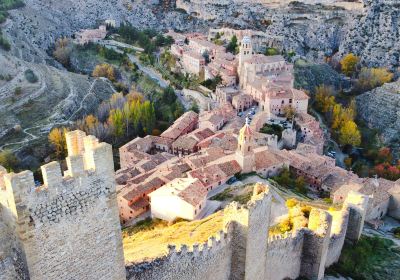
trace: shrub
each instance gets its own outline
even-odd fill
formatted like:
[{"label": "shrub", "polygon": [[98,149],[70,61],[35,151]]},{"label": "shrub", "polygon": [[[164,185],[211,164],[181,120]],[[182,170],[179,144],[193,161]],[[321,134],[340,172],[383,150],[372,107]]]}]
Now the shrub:
[{"label": "shrub", "polygon": [[389,72],[387,69],[383,68],[362,68],[360,72],[358,81],[357,82],[357,88],[361,91],[366,91],[380,86],[384,84],[385,83],[392,81],[393,77],[393,73]]},{"label": "shrub", "polygon": [[3,50],[9,51],[11,49],[11,45],[10,44],[4,36],[0,33],[0,48],[5,49]]},{"label": "shrub", "polygon": [[10,171],[15,169],[17,167],[18,161],[18,160],[14,154],[9,150],[5,150],[0,152],[0,165]]},{"label": "shrub", "polygon": [[393,233],[395,237],[400,239],[400,227],[396,227],[393,231]]},{"label": "shrub", "polygon": [[22,88],[20,87],[16,87],[14,90],[14,94],[17,95],[23,94],[22,93]]},{"label": "shrub", "polygon": [[343,57],[343,58],[340,62],[342,71],[345,75],[350,76],[356,71],[356,68],[359,61],[359,58],[353,54],[351,53]]},{"label": "shrub", "polygon": [[116,81],[116,71],[113,66],[105,63],[103,64],[97,65],[93,71],[92,75],[95,77],[104,77],[110,80],[111,81]]},{"label": "shrub", "polygon": [[31,83],[36,83],[38,80],[38,78],[35,74],[31,69],[29,69],[24,72],[24,73],[26,80]]}]

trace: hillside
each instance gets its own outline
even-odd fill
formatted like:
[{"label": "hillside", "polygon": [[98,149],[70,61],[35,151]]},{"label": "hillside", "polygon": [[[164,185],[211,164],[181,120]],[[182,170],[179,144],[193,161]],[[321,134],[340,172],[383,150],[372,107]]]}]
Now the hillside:
[{"label": "hillside", "polygon": [[87,76],[66,72],[44,64],[37,64],[24,61],[11,56],[0,53],[0,75],[0,129],[0,148],[17,148],[23,143],[41,137],[46,137],[49,130],[52,126],[65,123],[97,109],[98,104],[109,98],[114,91],[110,83],[104,80],[88,78]]},{"label": "hillside", "polygon": [[400,109],[400,81],[389,83],[359,96],[356,99],[359,117],[371,128],[378,130],[380,133],[382,141],[387,145],[391,146],[398,154],[400,151]]}]

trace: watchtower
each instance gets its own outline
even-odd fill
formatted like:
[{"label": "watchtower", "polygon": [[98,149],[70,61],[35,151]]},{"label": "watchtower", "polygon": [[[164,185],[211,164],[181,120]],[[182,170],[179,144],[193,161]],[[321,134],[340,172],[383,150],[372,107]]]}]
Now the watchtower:
[{"label": "watchtower", "polygon": [[0,189],[1,205],[11,213],[8,218],[8,222],[15,225],[15,234],[20,242],[30,280],[55,279],[112,279],[119,280],[126,279],[122,246],[122,238],[118,215],[116,196],[112,150],[110,144],[100,143],[94,136],[87,136],[81,131],[67,132],[66,139],[68,151],[67,163],[68,169],[63,175],[58,162],[52,162],[41,167],[44,182],[42,186],[36,187],[32,172],[26,171],[17,174],[11,173],[4,175],[4,187]]}]

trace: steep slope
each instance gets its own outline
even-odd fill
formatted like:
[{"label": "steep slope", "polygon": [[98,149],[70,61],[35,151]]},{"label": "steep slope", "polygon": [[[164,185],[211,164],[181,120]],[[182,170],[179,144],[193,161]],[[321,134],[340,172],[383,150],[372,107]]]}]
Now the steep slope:
[{"label": "steep slope", "polygon": [[376,129],[380,132],[382,140],[385,144],[395,148],[398,153],[400,150],[400,80],[393,83],[389,83],[357,97],[356,99],[359,117],[366,122],[369,127]]},{"label": "steep slope", "polygon": [[[8,55],[0,54],[0,77],[4,77],[0,82],[0,147],[8,147],[13,148],[20,145],[9,145],[13,143],[23,142],[45,136],[53,125],[66,123],[88,113],[93,112],[102,101],[108,99],[114,91],[110,83],[106,80],[89,78],[85,76],[63,71],[47,65],[27,62]],[[29,82],[26,76],[26,70],[31,70],[37,78],[37,82]],[[7,142],[8,146],[4,146]]]}]

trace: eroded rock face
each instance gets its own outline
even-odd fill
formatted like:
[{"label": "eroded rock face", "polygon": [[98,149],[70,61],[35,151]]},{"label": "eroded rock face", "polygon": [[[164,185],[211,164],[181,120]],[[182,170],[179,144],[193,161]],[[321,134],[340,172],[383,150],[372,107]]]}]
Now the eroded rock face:
[{"label": "eroded rock face", "polygon": [[353,18],[349,23],[351,23],[340,45],[339,55],[352,52],[360,56],[361,62],[370,67],[385,66],[397,71],[400,65],[399,61],[400,53],[400,2],[396,0],[364,0],[365,6],[363,14]]},{"label": "eroded rock face", "polygon": [[390,145],[398,154],[400,150],[400,79],[397,82],[389,83],[357,97],[356,99],[358,111],[358,115],[365,121],[370,128],[376,129],[380,132],[382,141],[387,145]]},{"label": "eroded rock face", "polygon": [[[226,0],[222,2],[193,0],[177,0],[177,6],[198,17],[218,25],[225,25],[237,28],[256,28],[265,31],[273,36],[283,36],[283,46],[285,51],[294,51],[299,55],[316,62],[321,62],[327,57],[333,56],[338,60],[345,54],[352,52],[359,56],[364,65],[372,67],[383,66],[396,71],[400,65],[399,60],[400,36],[399,31],[400,3],[395,0],[365,0],[363,5],[359,2],[321,0],[309,1],[305,0],[289,3],[282,1],[278,4],[274,0],[256,1]],[[263,19],[271,20],[270,25],[266,26],[261,24]]]},{"label": "eroded rock face", "polygon": [[[30,139],[32,140],[47,136],[49,129],[58,125],[65,125],[69,122],[96,111],[99,104],[103,101],[109,99],[114,90],[110,82],[103,79],[94,79],[87,76],[60,70],[44,64],[27,62],[12,56],[0,53],[0,76],[4,77],[0,81],[0,147],[4,144],[17,142]],[[25,74],[27,70],[32,71],[37,78],[35,82],[28,81]]]}]

